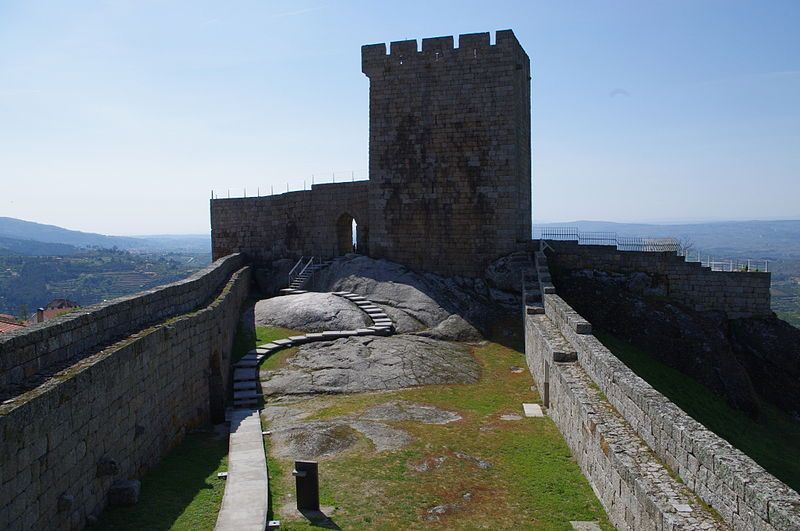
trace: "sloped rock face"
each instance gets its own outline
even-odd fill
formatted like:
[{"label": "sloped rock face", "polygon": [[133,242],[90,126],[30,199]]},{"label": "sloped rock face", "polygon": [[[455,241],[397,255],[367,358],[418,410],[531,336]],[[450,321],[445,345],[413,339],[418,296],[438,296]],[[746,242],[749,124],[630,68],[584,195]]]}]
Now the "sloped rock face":
[{"label": "sloped rock face", "polygon": [[789,412],[800,422],[800,330],[786,322],[776,318],[733,319],[730,323],[730,338],[735,354],[745,368],[760,395],[783,410]]},{"label": "sloped rock face", "polygon": [[346,299],[329,293],[318,293],[311,292],[303,294],[276,297],[259,301],[255,306],[255,324],[260,325],[270,325],[311,332],[317,332],[329,330],[351,330],[370,326],[372,323],[368,316],[354,304]]},{"label": "sloped rock face", "polygon": [[[521,303],[518,294],[500,289],[487,280],[462,277],[445,277],[433,274],[416,272],[396,263],[357,255],[349,255],[339,258],[319,274],[318,285],[324,291],[349,291],[361,294],[385,308],[390,316],[405,327],[402,331],[409,332],[435,328],[452,315],[458,315],[481,333],[485,334],[493,320],[510,311],[515,311]],[[447,327],[435,336],[442,339],[458,339],[446,335]],[[501,269],[511,277],[517,274],[510,266]],[[399,313],[396,320],[391,309]],[[514,288],[500,281],[503,287]]]},{"label": "sloped rock face", "polygon": [[397,389],[414,386],[435,384],[476,383],[480,374],[478,364],[466,349],[454,344],[412,335],[399,335],[387,337],[352,337],[329,342],[312,343],[302,346],[298,352],[288,360],[288,366],[279,370],[262,372],[262,389],[265,395],[284,395],[334,394]]},{"label": "sloped rock face", "polygon": [[714,312],[699,312],[667,299],[658,279],[644,273],[621,274],[590,270],[554,271],[553,276],[559,295],[592,324],[596,332],[607,332],[644,350],[666,364],[699,381],[726,399],[731,406],[755,416],[758,412],[759,396],[800,419],[800,331],[776,318],[728,320],[723,314]]}]

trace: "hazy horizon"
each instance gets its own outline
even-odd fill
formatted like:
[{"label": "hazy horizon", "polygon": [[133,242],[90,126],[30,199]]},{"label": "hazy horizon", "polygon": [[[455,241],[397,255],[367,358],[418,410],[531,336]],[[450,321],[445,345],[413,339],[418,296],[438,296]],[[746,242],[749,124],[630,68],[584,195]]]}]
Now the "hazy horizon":
[{"label": "hazy horizon", "polygon": [[[599,219],[543,220],[534,222],[533,226],[561,224],[565,225],[589,223],[605,223],[627,225],[649,225],[666,227],[673,226],[741,223],[800,222],[800,217],[795,218],[753,219],[686,220],[658,221],[615,221]],[[103,235],[133,238],[182,237],[199,237],[210,236],[210,228],[207,232],[179,233],[107,233],[100,230],[91,230],[77,229],[68,226],[45,223],[30,219],[14,218],[23,221],[55,226],[63,229]]]},{"label": "hazy horizon", "polygon": [[735,220],[800,218],[800,61],[799,2],[779,1],[763,5],[728,1],[651,3],[590,1],[579,3],[462,1],[455,10],[445,2],[407,2],[401,11],[370,2],[240,2],[225,6],[209,1],[159,3],[119,0],[101,3],[9,0],[0,4],[0,173],[0,215],[84,231],[123,235],[208,234],[210,190],[235,195],[298,190],[316,180],[365,178],[368,153],[368,81],[359,68],[362,44],[512,28],[532,60],[533,223],[570,219],[672,224]]}]

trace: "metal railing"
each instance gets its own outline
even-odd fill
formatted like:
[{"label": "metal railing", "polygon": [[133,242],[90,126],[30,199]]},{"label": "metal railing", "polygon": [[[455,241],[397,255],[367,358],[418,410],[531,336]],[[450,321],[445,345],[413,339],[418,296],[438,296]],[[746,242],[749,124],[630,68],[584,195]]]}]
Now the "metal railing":
[{"label": "metal railing", "polygon": [[614,232],[592,231],[581,231],[575,227],[545,227],[538,230],[538,239],[558,241],[573,241],[583,245],[602,245],[615,246],[618,250],[633,251],[658,252],[681,252],[681,243],[676,238],[656,238],[620,236]]},{"label": "metal railing", "polygon": [[300,187],[300,178],[295,178],[286,182],[285,187],[272,185],[268,186],[251,188],[249,193],[247,187],[239,189],[226,188],[221,192],[217,190],[211,190],[211,199],[228,199],[233,198],[264,197],[296,191],[303,191],[310,190],[312,186],[322,184],[339,183],[361,181],[365,181],[369,180],[369,172],[365,169],[356,170],[336,171],[318,173],[314,173],[309,176],[302,178],[302,187]]},{"label": "metal railing", "polygon": [[749,259],[715,258],[709,255],[705,255],[686,246],[674,237],[654,238],[633,236],[620,236],[614,232],[590,231],[580,231],[577,227],[563,226],[538,228],[534,229],[534,239],[539,239],[543,242],[548,241],[572,241],[582,245],[603,245],[614,246],[617,250],[624,251],[653,252],[673,252],[682,257],[688,262],[699,262],[703,267],[707,267],[714,271],[735,272],[769,272],[769,261],[764,259]]}]

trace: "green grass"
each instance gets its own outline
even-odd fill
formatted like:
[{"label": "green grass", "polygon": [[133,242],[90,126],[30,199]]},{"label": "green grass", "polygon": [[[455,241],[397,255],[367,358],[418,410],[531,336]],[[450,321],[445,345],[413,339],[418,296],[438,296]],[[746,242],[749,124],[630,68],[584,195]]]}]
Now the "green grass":
[{"label": "green grass", "polygon": [[217,473],[225,470],[227,465],[227,437],[218,437],[211,433],[191,433],[156,466],[142,481],[139,503],[133,507],[107,508],[93,529],[134,530],[211,530],[215,525],[224,490],[224,481],[217,478]]},{"label": "green grass", "polygon": [[303,334],[299,332],[293,330],[279,327],[267,326],[255,326],[255,337],[252,332],[247,330],[240,324],[237,331],[232,350],[232,364],[240,359],[249,351],[259,345],[294,335]]},{"label": "green grass", "polygon": [[[555,425],[549,418],[526,418],[516,421],[502,421],[499,416],[506,413],[522,414],[521,403],[540,400],[530,388],[533,382],[528,372],[511,373],[510,366],[525,366],[524,356],[519,352],[495,343],[487,343],[472,350],[483,371],[478,384],[426,386],[391,392],[313,398],[291,407],[305,407],[314,411],[313,418],[326,419],[359,412],[373,405],[399,399],[431,405],[460,413],[462,420],[446,425],[429,425],[413,422],[395,422],[391,424],[410,433],[415,441],[398,451],[376,452],[369,440],[363,439],[351,450],[341,455],[320,460],[321,504],[338,507],[331,517],[342,529],[416,529],[424,527],[455,529],[571,529],[570,520],[599,521],[604,529],[611,529],[604,512]],[[282,529],[311,529],[311,523],[279,515],[279,507],[293,503],[294,479],[291,475],[291,461],[269,457],[272,510],[282,521]],[[441,516],[439,521],[426,521],[427,509],[445,503],[461,503],[457,511]],[[441,467],[425,472],[416,471],[408,464],[439,456],[447,456]],[[484,470],[469,461],[456,457],[454,452],[463,452],[492,463],[492,467]],[[470,493],[471,499],[464,503],[464,493]]]},{"label": "green grass", "polygon": [[656,360],[645,352],[611,335],[601,333],[596,336],[622,361],[657,390],[666,396],[692,417],[748,455],[771,473],[796,490],[800,490],[800,462],[797,458],[800,453],[800,425],[784,413],[766,402],[760,403],[761,411],[758,419],[752,419],[745,414],[732,408],[720,397],[698,382]]},{"label": "green grass", "polygon": [[[95,529],[134,530],[210,530],[214,528],[221,503],[224,489],[224,481],[217,478],[217,473],[226,470],[228,437],[217,438],[211,433],[191,433],[163,459],[161,463],[143,478],[140,500],[136,506],[125,508],[108,508],[102,515]],[[293,335],[298,332],[277,327],[256,327],[254,336],[240,327],[235,338],[231,357],[235,361],[257,345]]]}]

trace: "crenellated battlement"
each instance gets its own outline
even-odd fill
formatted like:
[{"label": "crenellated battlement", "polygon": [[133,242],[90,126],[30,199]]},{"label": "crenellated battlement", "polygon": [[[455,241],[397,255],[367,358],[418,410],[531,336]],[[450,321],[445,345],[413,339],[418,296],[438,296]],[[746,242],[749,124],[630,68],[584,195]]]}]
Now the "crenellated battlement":
[{"label": "crenellated battlement", "polygon": [[495,59],[501,56],[525,58],[527,63],[527,56],[515,36],[512,30],[498,30],[496,34],[496,43],[491,45],[490,32],[463,34],[459,34],[457,48],[453,36],[423,38],[420,50],[417,39],[389,42],[388,51],[386,43],[381,43],[362,46],[362,72],[366,74],[383,72],[392,67],[426,62],[476,60],[491,58]]}]

